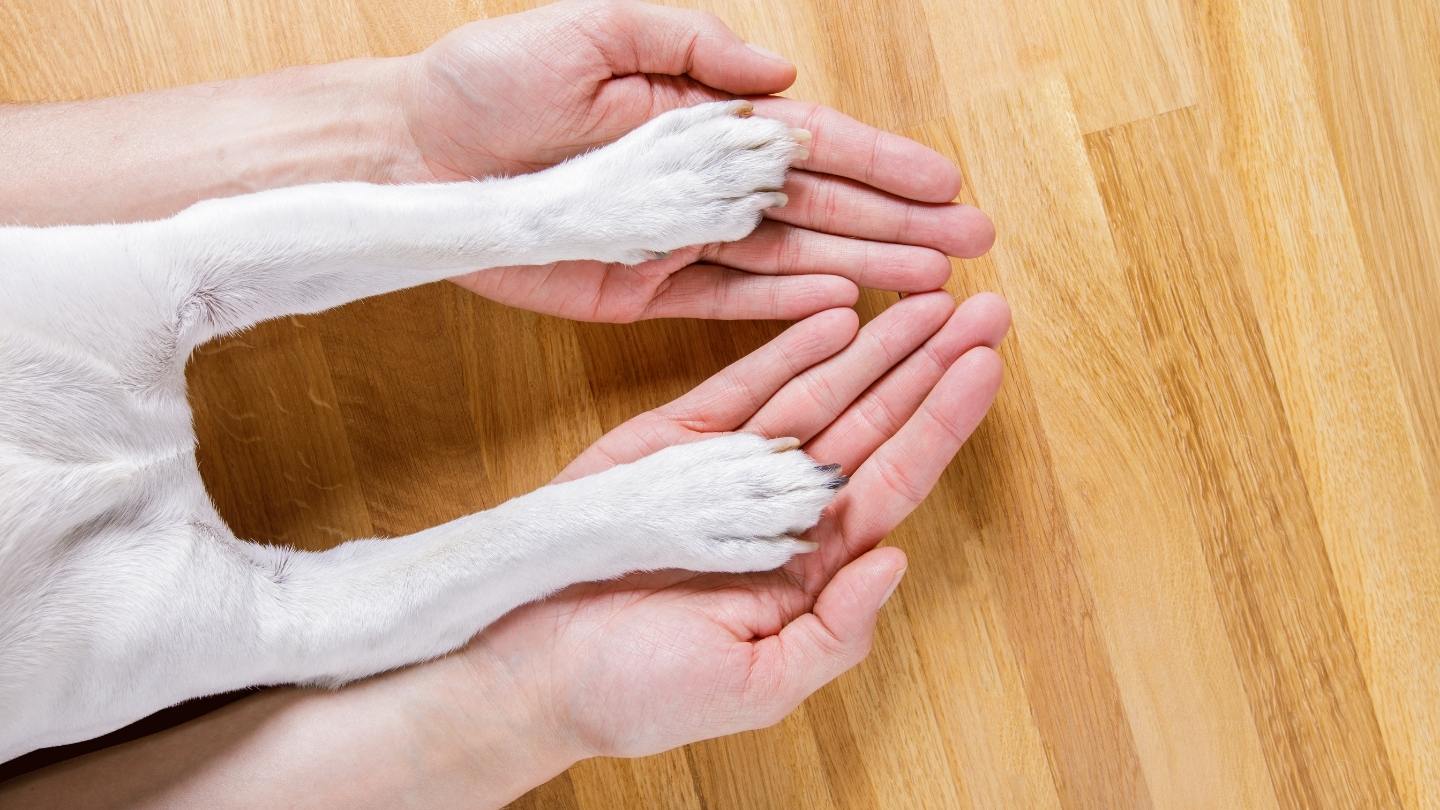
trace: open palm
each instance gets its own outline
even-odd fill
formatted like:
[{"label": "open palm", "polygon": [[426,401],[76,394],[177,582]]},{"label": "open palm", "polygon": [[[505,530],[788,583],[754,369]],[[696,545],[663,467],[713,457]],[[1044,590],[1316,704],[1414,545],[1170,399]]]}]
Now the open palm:
[{"label": "open palm", "polygon": [[566,715],[559,720],[590,754],[635,756],[779,721],[802,699],[864,657],[878,609],[904,568],[904,554],[895,548],[873,549],[920,502],[988,408],[1000,380],[999,360],[992,348],[1008,329],[1008,310],[998,297],[982,294],[956,309],[946,293],[932,293],[901,300],[855,335],[855,317],[846,309],[814,315],[680,399],[629,421],[605,436],[562,473],[561,480],[586,475],[675,444],[736,430],[798,437],[816,460],[842,464],[852,479],[807,538],[820,544],[817,552],[797,558],[780,571],[741,576],[654,572],[573,587],[549,599],[517,610],[481,634],[463,653],[516,671],[548,693],[543,703]]},{"label": "open palm", "polygon": [[786,188],[791,204],[767,213],[767,224],[743,242],[694,250],[664,262],[630,268],[585,262],[486,271],[456,279],[462,286],[502,303],[576,319],[618,322],[653,317],[792,318],[855,302],[857,284],[908,293],[937,289],[949,275],[948,255],[971,257],[983,254],[993,241],[993,226],[977,208],[950,204],[960,189],[960,173],[947,159],[918,143],[874,129],[833,110],[810,103],[768,96],[789,86],[795,75],[792,65],[751,49],[711,14],[623,1],[615,2],[563,2],[524,13],[475,22],[454,31],[408,62],[401,96],[406,126],[431,179],[449,180],[535,171],[615,139],[668,109],[740,95],[755,96],[756,112],[813,132],[812,154],[792,171]]}]

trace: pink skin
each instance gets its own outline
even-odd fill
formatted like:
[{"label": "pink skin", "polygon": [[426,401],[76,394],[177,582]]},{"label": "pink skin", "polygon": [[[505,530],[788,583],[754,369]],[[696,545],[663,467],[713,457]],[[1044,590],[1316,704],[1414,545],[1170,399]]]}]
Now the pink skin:
[{"label": "pink skin", "polygon": [[982,293],[957,308],[946,293],[932,293],[904,299],[856,333],[856,319],[850,310],[830,310],[813,316],[674,402],[631,420],[608,434],[563,472],[559,480],[588,474],[674,444],[737,429],[798,438],[818,461],[841,464],[852,479],[807,539],[819,543],[819,551],[796,558],[781,571],[742,576],[662,572],[634,575],[619,581],[576,586],[551,599],[519,609],[482,633],[464,653],[483,673],[503,669],[505,681],[532,683],[540,695],[536,711],[554,722],[555,736],[583,755],[640,755],[776,722],[816,689],[864,658],[879,608],[907,563],[899,548],[874,548],[922,500],[986,412],[1000,383],[1001,363],[994,349],[1009,327],[1009,311],[1000,297]]},{"label": "pink skin", "polygon": [[988,408],[1001,378],[995,347],[1007,330],[1010,314],[1001,298],[983,293],[955,308],[944,292],[908,297],[859,331],[852,310],[829,310],[810,317],[677,400],[620,425],[580,456],[560,477],[570,478],[634,459],[669,445],[739,428],[795,436],[820,460],[842,464],[852,479],[809,537],[820,547],[777,572],[742,576],[657,572],[576,587],[510,613],[457,654],[374,678],[341,690],[274,689],[178,727],[1,785],[0,800],[20,806],[235,807],[275,804],[298,807],[498,807],[587,756],[648,754],[701,739],[773,724],[810,693],[865,657],[881,607],[906,567],[902,550],[874,547],[923,499]]},{"label": "pink skin", "polygon": [[[42,196],[17,183],[4,206],[25,222],[97,221],[164,215],[199,198],[238,191],[230,164],[212,159],[194,128],[206,122],[238,135],[250,121],[342,120],[348,127],[320,126],[267,161],[261,137],[241,151],[261,186],[337,179],[432,180],[532,171],[609,141],[667,109],[735,95],[754,96],[757,112],[813,132],[811,151],[786,184],[791,201],[742,242],[693,248],[634,268],[581,262],[487,271],[456,281],[505,304],[587,320],[625,321],[648,317],[808,318],[683,397],[609,431],[561,475],[567,479],[640,457],[667,445],[734,429],[798,437],[820,461],[841,464],[852,480],[808,538],[819,547],[777,572],[737,577],[660,572],[576,587],[510,613],[458,654],[335,691],[273,690],[182,726],[0,788],[28,805],[127,803],[131,806],[326,803],[344,805],[498,806],[585,756],[640,754],[776,722],[808,695],[865,656],[880,607],[905,568],[904,552],[875,546],[923,499],[991,404],[1002,374],[995,348],[1010,326],[1003,300],[985,293],[956,307],[938,288],[951,272],[947,256],[981,256],[995,239],[989,218],[973,207],[951,204],[962,183],[955,165],[934,151],[813,104],[771,97],[794,81],[794,66],[751,49],[709,14],[622,1],[560,4],[462,27],[419,56],[322,66],[210,86],[199,102],[193,92],[154,93],[64,107],[1,110],[20,155],[65,158],[27,165]],[[860,285],[914,293],[861,329],[852,310]],[[87,194],[91,152],[112,160],[109,198]],[[91,211],[52,210],[38,203],[56,197],[90,203]],[[332,161],[312,138],[338,137]],[[143,149],[127,149],[115,133],[131,133]]]},{"label": "pink skin", "polygon": [[411,138],[420,157],[416,179],[452,179],[536,170],[615,139],[659,113],[675,107],[741,95],[755,97],[757,114],[778,118],[814,134],[809,157],[798,164],[785,188],[791,204],[771,213],[767,225],[739,244],[689,249],[636,268],[574,261],[537,268],[495,269],[455,279],[461,286],[503,303],[574,319],[615,322],[657,317],[796,318],[830,307],[853,305],[860,285],[913,293],[938,288],[949,275],[947,256],[976,257],[993,244],[994,226],[979,209],[951,203],[962,185],[955,165],[931,149],[811,103],[765,96],[785,89],[796,77],[792,64],[751,50],[714,16],[630,2],[592,4],[564,3],[461,27],[406,64],[399,95]]}]

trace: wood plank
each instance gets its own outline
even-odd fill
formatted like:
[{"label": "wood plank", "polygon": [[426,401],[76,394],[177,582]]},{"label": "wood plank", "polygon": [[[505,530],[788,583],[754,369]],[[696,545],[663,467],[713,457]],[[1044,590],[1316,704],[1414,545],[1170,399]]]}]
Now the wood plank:
[{"label": "wood plank", "polygon": [[1019,20],[1046,27],[1069,86],[1080,131],[1089,133],[1172,110],[1195,103],[1192,57],[1179,0],[1110,0],[1102,3],[1089,0],[1018,0],[1012,8]]},{"label": "wood plank", "polygon": [[[1056,588],[1069,604],[1087,604],[1089,597],[1073,578],[1025,580],[1019,559],[1038,550],[1028,539],[1066,545],[1072,541],[1067,530],[1057,528],[1052,507],[1058,497],[1050,475],[1032,476],[1029,464],[1046,453],[1044,439],[1027,424],[1033,399],[1024,378],[1024,364],[1011,337],[1000,347],[1008,377],[991,414],[964,448],[931,497],[889,540],[907,550],[911,569],[895,598],[906,611],[954,774],[965,797],[973,807],[1057,808],[1061,804],[1047,741],[1028,690],[1046,691],[1066,675],[1037,667],[1020,645],[1026,643],[1063,652],[1088,645],[1085,628],[1075,628],[1063,610],[1051,611],[1048,597],[1016,614],[1015,607],[1038,589]],[[973,261],[953,261],[955,271],[946,287],[960,301],[978,292],[1002,289],[992,256]],[[941,119],[904,133],[947,154],[964,169],[974,154],[953,120]],[[976,204],[975,185],[968,169],[961,200]],[[1045,638],[1054,632],[1065,638],[1056,646]]]},{"label": "wood plank", "polygon": [[433,313],[439,297],[452,291],[431,287],[352,304],[327,314],[322,323],[326,357],[341,412],[352,429],[350,442],[375,530],[382,536],[402,536],[496,504],[505,498],[499,491],[486,491],[487,467],[475,425],[461,404],[466,402],[464,381],[454,363],[454,336]]},{"label": "wood plank", "polygon": [[[1064,497],[1064,480],[1047,481],[1060,449],[1038,417],[1048,406],[1045,395],[1058,390],[1039,377],[1056,369],[1049,362],[1072,362],[1040,325],[1046,309],[1044,290],[1073,295],[1068,287],[1033,285],[1022,277],[1031,266],[1064,271],[1071,268],[1030,252],[1053,241],[1069,223],[1046,224],[1029,212],[1052,211],[1054,200],[1065,198],[1071,206],[1085,175],[1083,164],[1073,161],[1079,140],[1064,83],[1057,75],[1044,83],[955,99],[953,125],[972,154],[965,164],[978,201],[1014,231],[992,254],[997,276],[1016,308],[1015,328],[1008,350],[1025,358],[1007,373],[1006,393],[993,412],[997,425],[1014,424],[1024,443],[995,452],[998,470],[1014,474],[1020,459],[1029,457],[1048,473],[1027,483],[1035,498],[1020,495],[1007,505],[1000,491],[981,519],[1004,527],[992,543],[1011,630],[1025,675],[1031,706],[1044,735],[1061,802],[1068,806],[1150,806],[1151,799],[1101,631],[1083,618],[1095,611],[1095,595],[1081,564],[1085,511],[1075,516]],[[1067,320],[1061,328],[1076,328]]]},{"label": "wood plank", "polygon": [[[1092,176],[1064,82],[1058,76],[961,101],[955,113],[963,144],[983,158],[966,158],[981,205],[1008,224],[1007,237],[992,253],[998,276],[1016,311],[1015,340],[1023,359],[1006,378],[1007,393],[1032,391],[1024,435],[1043,434],[1046,443],[1032,450],[1008,449],[1004,456],[1030,455],[1032,466],[1053,471],[1056,492],[1048,503],[1054,516],[1026,561],[1028,579],[1089,581],[1089,602],[1065,606],[1070,615],[1095,616],[1104,647],[1063,662],[1089,672],[1083,680],[1116,682],[1124,725],[1108,740],[1085,738],[1085,745],[1114,745],[1105,759],[1133,758],[1136,775],[1107,774],[1095,790],[1117,791],[1131,779],[1134,795],[1083,795],[1077,806],[1129,806],[1151,796],[1162,806],[1217,802],[1225,806],[1265,806],[1266,789],[1246,751],[1255,744],[1246,704],[1234,692],[1240,683],[1206,583],[1192,574],[1203,564],[1193,517],[1176,498],[1183,491],[1168,412],[1162,403],[1126,287],[1123,266],[1109,237],[1105,210]],[[1033,594],[1017,612],[1056,596],[1043,591]],[[1072,753],[1086,767],[1094,767],[1093,751]],[[1197,717],[1189,707],[1209,703],[1207,714]],[[1073,558],[1058,537],[1073,537]],[[1054,654],[1049,645],[1022,654]],[[1136,588],[1136,582],[1163,583],[1163,587]],[[1179,636],[1190,642],[1176,650]]]},{"label": "wood plank", "polygon": [[195,414],[196,435],[205,437],[197,453],[201,471],[214,502],[238,536],[311,549],[326,549],[346,539],[375,533],[364,498],[362,478],[355,466],[346,425],[326,363],[316,318],[294,318],[270,323],[200,348],[187,371]]},{"label": "wood plank", "polygon": [[[938,701],[932,698],[933,681],[928,681],[910,631],[911,624],[902,597],[893,595],[879,621],[869,659],[808,700],[806,705],[837,808],[903,808],[926,807],[964,808],[972,805],[963,792],[964,775],[953,770],[943,742],[947,729],[940,724],[935,704],[947,700],[943,690]],[[890,541],[909,550],[916,548],[911,531],[892,537]]]},{"label": "wood plank", "polygon": [[1061,70],[1067,80],[1081,131],[1087,133],[1194,104],[1193,56],[1178,0],[1008,0],[998,3],[975,0],[925,0],[930,33],[949,94],[983,92],[1015,83],[1017,78]]},{"label": "wood plank", "polygon": [[605,810],[616,807],[664,807],[679,810],[702,810],[705,806],[700,794],[686,749],[677,749],[654,756],[632,760],[598,759],[581,763],[556,779],[551,784],[568,778],[574,785],[578,807],[587,810]]},{"label": "wood plank", "polygon": [[1418,433],[1430,491],[1440,500],[1440,342],[1435,339],[1436,324],[1440,324],[1440,192],[1440,61],[1434,57],[1440,41],[1440,5],[1391,0],[1380,4],[1334,0],[1295,3],[1297,31],[1314,84],[1362,257],[1369,274],[1412,420]]},{"label": "wood plank", "polygon": [[1313,85],[1296,77],[1309,77],[1291,13],[1284,6],[1213,0],[1196,8],[1197,30],[1203,42],[1203,99],[1215,109],[1208,121],[1217,149],[1233,229],[1250,250],[1243,256],[1246,278],[1308,492],[1317,517],[1384,738],[1387,756],[1362,761],[1335,759],[1335,747],[1349,742],[1329,736],[1306,740],[1305,762],[1322,781],[1317,794],[1394,803],[1396,795],[1411,807],[1435,800],[1437,787],[1435,757],[1421,754],[1440,727],[1440,685],[1434,677],[1435,629],[1427,619],[1440,606],[1433,576],[1440,568],[1440,522],[1424,475],[1419,441],[1405,408],[1397,370],[1355,233]]},{"label": "wood plank", "polygon": [[[991,259],[957,263],[951,291],[1003,290],[1016,310],[1016,332],[1002,349],[1008,376],[996,408],[923,508],[891,540],[910,554],[910,574],[883,614],[873,657],[776,727],[638,760],[587,761],[520,800],[518,807],[1299,807],[1440,806],[1440,630],[1440,343],[1440,258],[1440,5],[1399,0],[862,0],[675,0],[721,14],[746,38],[790,56],[802,71],[792,95],[834,104],[856,117],[906,132],[961,160],[969,186],[962,196],[995,214],[1001,239]],[[312,317],[277,322],[203,349],[190,370],[204,472],[222,511],[242,533],[322,549],[347,536],[408,531],[536,487],[604,429],[672,397],[779,331],[781,324],[667,322],[616,326],[567,323],[502,308],[439,285]],[[116,94],[360,55],[407,53],[466,20],[537,5],[536,0],[201,0],[179,12],[167,0],[17,0],[0,6],[0,100],[54,100]],[[871,316],[895,297],[867,292],[860,309]]]},{"label": "wood plank", "polygon": [[568,771],[535,788],[507,806],[509,810],[577,810],[580,806],[577,801]]},{"label": "wood plank", "polygon": [[[1240,252],[1228,222],[1207,131],[1200,116],[1186,110],[1092,137],[1090,152],[1143,327],[1145,340],[1182,448],[1180,459],[1212,582],[1281,799],[1290,806],[1358,806],[1387,796],[1348,792],[1376,779],[1383,787],[1385,754],[1319,529],[1285,423],[1282,406],[1245,285]],[[1310,749],[1320,739],[1348,750],[1320,752]],[[1363,765],[1360,773],[1343,773],[1350,762]],[[1335,765],[1316,767],[1333,756]]]},{"label": "wood plank", "polygon": [[880,128],[895,129],[913,126],[944,114],[944,96],[938,64],[927,34],[931,24],[917,3],[888,0],[810,0],[811,16],[817,22],[829,69],[824,71],[830,92],[819,100],[862,118]]},{"label": "wood plank", "polygon": [[[846,799],[842,790],[865,778],[865,772],[846,774],[846,781],[833,786],[816,738],[807,703],[777,725],[771,728],[701,742],[687,747],[691,768],[706,807],[770,810],[799,807],[821,810],[838,810]],[[873,792],[866,790],[863,795],[873,797]]]}]

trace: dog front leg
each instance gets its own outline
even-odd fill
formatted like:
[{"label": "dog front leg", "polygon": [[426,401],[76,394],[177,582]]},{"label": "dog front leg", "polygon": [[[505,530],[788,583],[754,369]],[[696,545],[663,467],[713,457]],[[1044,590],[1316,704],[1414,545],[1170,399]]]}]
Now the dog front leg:
[{"label": "dog front leg", "polygon": [[671,111],[605,148],[536,174],[472,182],[394,186],[348,183],[302,186],[203,202],[167,220],[133,227],[134,256],[158,258],[139,267],[151,285],[175,301],[186,340],[196,342],[273,317],[316,311],[362,298],[485,268],[584,259],[633,264],[688,245],[738,239],[753,230],[765,208],[785,203],[779,190],[789,163],[805,150],[796,133],[779,122],[750,116],[748,102],[724,102]]},{"label": "dog front leg", "polygon": [[586,478],[543,488],[497,507],[401,538],[355,540],[318,553],[243,542],[219,527],[187,526],[157,527],[124,543],[109,544],[73,562],[76,580],[91,583],[85,597],[111,609],[91,611],[82,625],[56,615],[46,628],[68,665],[15,686],[17,728],[49,728],[49,737],[15,743],[0,736],[0,755],[96,736],[187,698],[259,685],[286,683],[337,684],[447,653],[509,610],[574,583],[615,577],[630,571],[673,568],[730,572],[770,570],[814,546],[795,537],[813,526],[843,480],[832,467],[819,467],[790,441],[736,434],[670,448]]}]

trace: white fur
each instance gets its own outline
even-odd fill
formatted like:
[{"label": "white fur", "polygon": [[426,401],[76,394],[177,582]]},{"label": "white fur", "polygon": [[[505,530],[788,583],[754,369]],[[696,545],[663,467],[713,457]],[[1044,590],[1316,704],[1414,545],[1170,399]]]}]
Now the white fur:
[{"label": "white fur", "polygon": [[670,112],[606,148],[534,175],[466,183],[399,186],[327,183],[204,202],[163,221],[127,225],[0,229],[0,758],[101,734],[186,698],[255,685],[294,682],[338,683],[443,654],[510,609],[572,583],[656,568],[751,572],[775,567],[810,545],[791,537],[813,526],[841,479],[787,444],[740,434],[667,449],[635,463],[534,493],[402,539],[358,539],[319,554],[257,544],[235,538],[212,507],[197,469],[182,367],[191,350],[208,339],[276,316],[307,312],[481,268],[580,259],[632,262],[691,244],[742,238],[774,204],[790,161],[801,149],[790,130],[736,101]]}]

